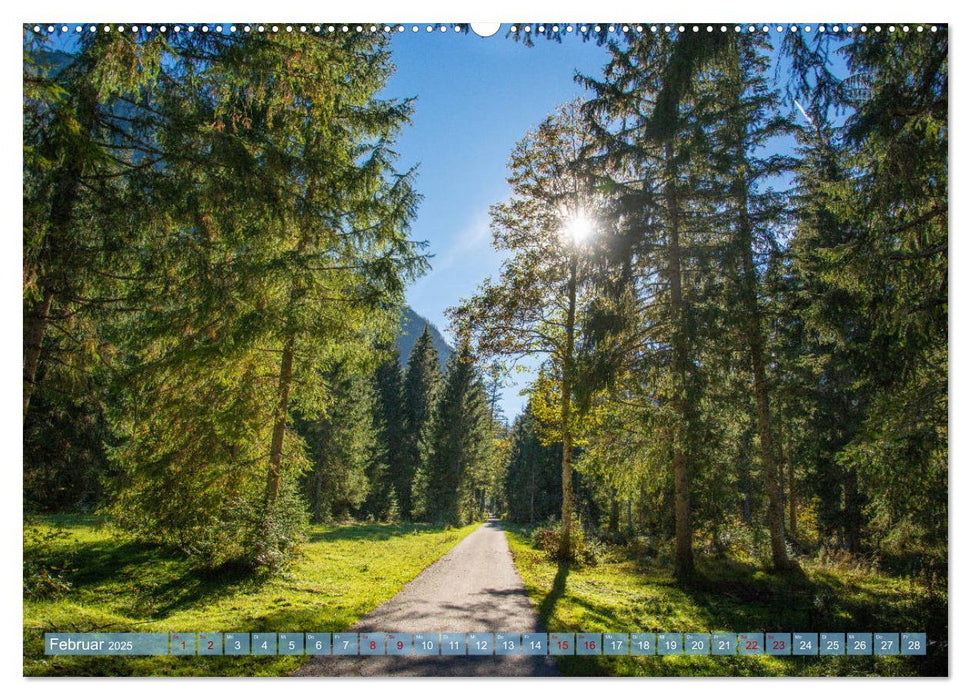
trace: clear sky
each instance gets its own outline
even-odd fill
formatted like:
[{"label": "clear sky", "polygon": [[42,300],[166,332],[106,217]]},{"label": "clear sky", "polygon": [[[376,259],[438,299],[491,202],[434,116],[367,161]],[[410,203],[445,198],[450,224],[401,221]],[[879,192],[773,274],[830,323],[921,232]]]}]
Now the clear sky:
[{"label": "clear sky", "polygon": [[[432,270],[407,290],[408,304],[447,334],[446,308],[473,294],[484,277],[497,274],[503,257],[492,249],[488,221],[489,206],[508,197],[507,164],[514,144],[558,106],[584,92],[574,80],[574,74],[598,75],[606,62],[606,49],[569,35],[560,43],[540,39],[533,48],[507,38],[505,27],[488,39],[472,34],[406,32],[395,36],[390,47],[397,69],[384,92],[386,96],[417,97],[412,124],[404,129],[397,143],[401,166],[419,164],[417,187],[424,197],[413,225],[412,238],[428,241]],[[528,377],[520,377],[520,382],[504,391],[503,408],[510,421],[526,402],[518,393]]]}]

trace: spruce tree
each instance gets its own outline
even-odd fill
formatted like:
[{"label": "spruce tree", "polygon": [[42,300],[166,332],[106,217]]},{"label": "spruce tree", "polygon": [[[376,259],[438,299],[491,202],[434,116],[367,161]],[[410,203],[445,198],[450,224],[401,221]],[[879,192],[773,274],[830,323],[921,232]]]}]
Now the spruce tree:
[{"label": "spruce tree", "polygon": [[668,462],[674,490],[675,566],[677,576],[688,576],[694,571],[692,496],[697,467],[696,445],[699,398],[696,313],[698,285],[703,276],[699,257],[700,239],[708,232],[697,224],[705,192],[692,156],[705,148],[699,101],[691,94],[698,67],[722,41],[714,36],[708,44],[686,34],[674,38],[653,34],[631,38],[628,46],[610,45],[611,58],[602,80],[587,78],[582,81],[596,96],[583,107],[598,150],[602,187],[613,193],[610,216],[620,224],[605,247],[604,263],[608,272],[600,285],[601,306],[593,317],[589,335],[610,360],[609,373],[626,372],[632,363],[642,371],[636,385],[647,389],[649,405],[663,407],[659,424],[651,414],[644,416],[669,448]]},{"label": "spruce tree", "polygon": [[[807,124],[802,138],[805,167],[800,170],[800,217],[794,246],[798,271],[806,284],[804,319],[828,361],[826,391],[819,396],[821,413],[839,417],[840,402],[848,402],[854,430],[834,432],[826,454],[843,487],[833,497],[842,498],[854,511],[843,514],[833,506],[829,530],[837,529],[845,546],[860,547],[865,511],[874,542],[903,551],[919,539],[925,549],[939,548],[946,539],[947,425],[947,259],[948,36],[946,32],[843,37],[791,38],[786,47],[792,58],[795,96],[806,101]],[[830,53],[841,53],[853,78],[844,82],[830,71]],[[847,116],[841,125],[832,118],[839,111]]]},{"label": "spruce tree", "polygon": [[489,461],[492,437],[492,425],[485,391],[468,349],[463,347],[449,359],[444,382],[428,433],[427,492],[425,499],[426,515],[430,520],[455,525],[465,524],[477,516],[476,487],[477,477]]},{"label": "spruce tree", "polygon": [[414,477],[406,462],[406,437],[404,419],[402,375],[397,355],[392,347],[388,349],[386,357],[379,365],[374,376],[375,406],[374,417],[374,428],[378,437],[378,448],[382,461],[387,467],[383,474],[383,483],[372,482],[371,487],[375,500],[386,501],[389,508],[393,499],[399,516],[411,519],[412,515],[410,502],[406,511],[399,494],[411,494],[411,481]]},{"label": "spruce tree", "polygon": [[779,156],[762,157],[766,144],[791,130],[789,121],[777,112],[778,94],[768,88],[765,77],[769,63],[770,44],[765,38],[731,37],[715,60],[710,90],[720,109],[710,130],[714,147],[713,174],[729,206],[713,220],[714,228],[722,227],[724,231],[721,248],[730,289],[725,313],[737,320],[739,346],[751,374],[754,405],[773,565],[777,569],[786,569],[790,565],[785,542],[785,507],[781,483],[779,433],[770,399],[772,378],[768,376],[767,339],[763,263],[784,237],[780,228],[785,208],[784,196],[772,190],[769,181],[784,175],[792,166],[791,159]]},{"label": "spruce tree", "polygon": [[119,376],[122,392],[112,426],[122,443],[111,454],[121,473],[114,513],[139,532],[172,540],[192,552],[203,542],[210,560],[239,555],[253,563],[277,565],[299,536],[301,527],[289,517],[301,509],[296,495],[301,472],[308,466],[305,443],[293,428],[296,414],[311,422],[325,410],[329,393],[322,378],[336,363],[369,364],[372,347],[392,340],[404,285],[424,264],[406,235],[416,199],[409,172],[399,173],[393,166],[392,140],[409,115],[408,103],[376,98],[392,69],[384,37],[372,35],[332,37],[295,34],[256,36],[185,33],[167,38],[167,54],[160,64],[168,76],[152,87],[152,106],[179,119],[160,120],[142,150],[153,152],[155,142],[182,156],[136,172],[147,183],[146,208],[159,205],[164,214],[147,221],[146,244],[135,257],[136,306],[114,324],[116,337],[127,349],[128,371]]},{"label": "spruce tree", "polygon": [[427,457],[425,436],[433,416],[441,385],[441,376],[438,357],[429,328],[426,324],[411,351],[404,373],[402,394],[403,440],[402,457],[394,479],[398,489],[399,506],[404,517],[411,518],[413,507],[413,484],[416,474],[424,467]]},{"label": "spruce tree", "polygon": [[303,479],[312,518],[316,523],[363,513],[381,518],[386,516],[388,496],[384,473],[386,467],[382,460],[373,423],[376,401],[370,378],[345,365],[339,365],[324,376],[328,395],[324,413],[300,431],[309,446],[311,464]]}]

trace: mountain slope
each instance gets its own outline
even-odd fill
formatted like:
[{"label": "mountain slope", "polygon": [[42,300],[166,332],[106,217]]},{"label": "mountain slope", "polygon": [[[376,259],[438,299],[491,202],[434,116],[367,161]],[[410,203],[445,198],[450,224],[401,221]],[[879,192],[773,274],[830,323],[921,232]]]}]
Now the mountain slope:
[{"label": "mountain slope", "polygon": [[448,359],[454,351],[447,343],[436,326],[407,306],[405,306],[402,313],[401,326],[402,331],[396,342],[399,354],[399,360],[402,367],[406,366],[409,355],[417,339],[423,331],[425,325],[428,324],[432,337],[434,346],[438,354],[440,366],[443,372]]}]

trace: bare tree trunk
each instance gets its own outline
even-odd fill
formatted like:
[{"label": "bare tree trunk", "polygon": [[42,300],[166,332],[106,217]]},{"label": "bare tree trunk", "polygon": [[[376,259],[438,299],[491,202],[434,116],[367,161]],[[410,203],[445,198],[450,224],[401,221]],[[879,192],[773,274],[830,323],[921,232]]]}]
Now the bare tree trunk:
[{"label": "bare tree trunk", "polygon": [[563,442],[562,469],[562,495],[560,557],[564,560],[569,559],[572,549],[571,542],[573,535],[573,506],[572,461],[573,442],[572,429],[572,396],[574,329],[576,309],[577,271],[577,260],[575,251],[570,264],[570,274],[568,284],[568,306],[565,347],[561,383],[561,426]]},{"label": "bare tree trunk", "polygon": [[[742,514],[744,523],[750,526],[752,523],[752,495],[751,474],[746,460],[740,460],[739,481],[743,497],[742,502]],[[750,453],[751,447],[750,431],[746,429],[742,434],[741,445],[741,452],[746,455]]]},{"label": "bare tree trunk", "polygon": [[669,225],[668,256],[668,273],[670,292],[670,309],[673,330],[672,345],[673,354],[674,392],[672,399],[676,422],[672,435],[672,463],[675,485],[675,574],[679,577],[689,576],[694,570],[692,543],[692,533],[689,464],[684,448],[687,436],[687,395],[688,352],[685,335],[684,308],[682,296],[682,279],[680,237],[680,215],[676,190],[677,174],[672,146],[669,141],[665,147],[667,182],[665,186],[665,196]]},{"label": "bare tree trunk", "polygon": [[619,533],[620,511],[620,503],[617,496],[617,489],[612,489],[609,515],[608,530],[612,533]]},{"label": "bare tree trunk", "polygon": [[795,487],[794,468],[793,462],[791,458],[787,458],[786,463],[787,470],[788,492],[789,528],[790,538],[795,540],[797,533],[797,516]]},{"label": "bare tree trunk", "polygon": [[314,476],[313,505],[314,521],[319,523],[324,521],[322,509],[323,479],[323,469],[318,464]]},{"label": "bare tree trunk", "polygon": [[529,519],[530,524],[535,523],[535,497],[536,489],[535,460],[530,460],[530,484]]},{"label": "bare tree trunk", "polygon": [[844,497],[845,501],[844,514],[845,548],[852,553],[859,553],[861,540],[861,520],[860,503],[857,471],[853,468],[848,468],[845,473],[844,480]]},{"label": "bare tree trunk", "polygon": [[769,391],[765,368],[766,363],[764,347],[765,343],[758,304],[758,280],[753,257],[753,238],[748,209],[748,185],[740,175],[735,184],[739,210],[736,243],[741,264],[740,283],[743,308],[745,316],[743,325],[753,379],[758,430],[765,491],[768,503],[767,525],[769,529],[773,564],[774,569],[784,570],[790,567],[785,540],[785,511],[779,475],[780,471],[776,442],[770,410]]},{"label": "bare tree trunk", "polygon": [[750,338],[750,350],[753,367],[753,376],[755,385],[757,418],[760,435],[760,455],[762,460],[768,506],[768,523],[774,569],[788,569],[790,564],[786,550],[784,534],[784,513],[776,459],[764,365],[764,359],[761,354],[761,343]]},{"label": "bare tree trunk", "polygon": [[23,416],[25,421],[39,365],[43,341],[46,334],[53,297],[53,292],[45,290],[41,299],[36,302],[25,319],[24,336],[23,398]]}]

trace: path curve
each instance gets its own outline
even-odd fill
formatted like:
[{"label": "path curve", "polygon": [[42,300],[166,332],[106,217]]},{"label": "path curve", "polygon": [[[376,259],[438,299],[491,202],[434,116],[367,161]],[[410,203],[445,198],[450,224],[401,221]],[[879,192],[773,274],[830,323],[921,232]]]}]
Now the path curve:
[{"label": "path curve", "polygon": [[[540,631],[540,623],[514,564],[505,534],[498,521],[490,520],[468,536],[402,588],[396,596],[361,618],[350,630],[356,632],[520,632]],[[497,676],[557,675],[554,659],[546,656],[498,656],[480,657],[458,656],[406,656],[354,657],[325,656],[313,658],[295,672],[295,676]]]}]

